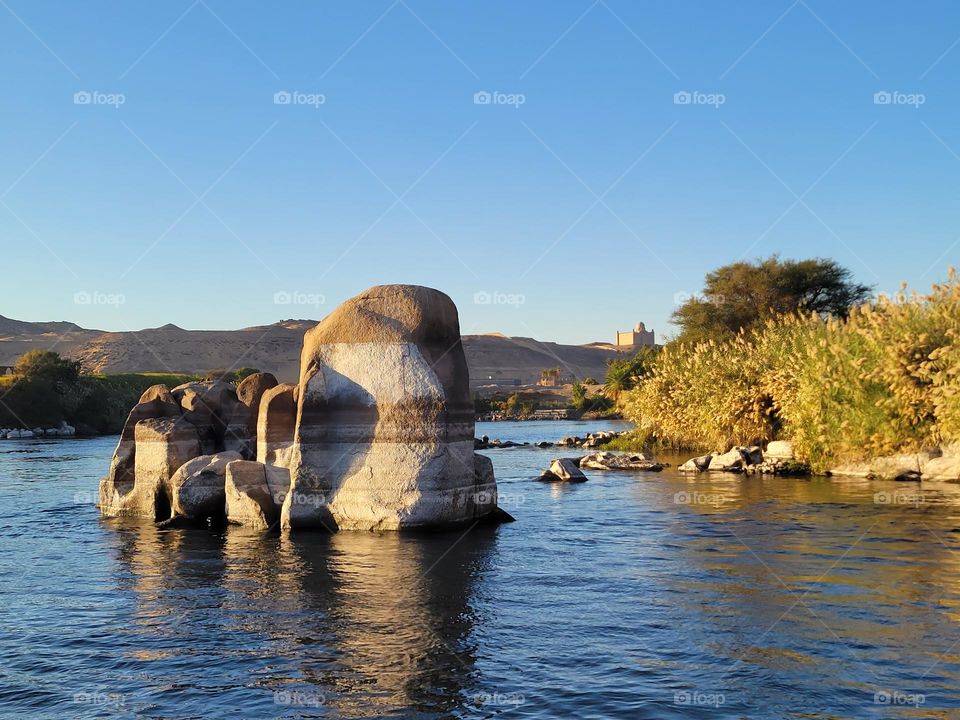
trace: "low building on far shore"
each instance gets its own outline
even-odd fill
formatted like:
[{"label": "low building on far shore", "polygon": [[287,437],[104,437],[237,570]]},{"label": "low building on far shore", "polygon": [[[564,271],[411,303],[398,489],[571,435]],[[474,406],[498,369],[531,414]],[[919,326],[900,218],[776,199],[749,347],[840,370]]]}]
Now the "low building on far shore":
[{"label": "low building on far shore", "polygon": [[616,346],[651,346],[655,345],[655,334],[653,330],[647,330],[643,322],[639,322],[633,330],[627,331],[617,331],[616,338]]}]

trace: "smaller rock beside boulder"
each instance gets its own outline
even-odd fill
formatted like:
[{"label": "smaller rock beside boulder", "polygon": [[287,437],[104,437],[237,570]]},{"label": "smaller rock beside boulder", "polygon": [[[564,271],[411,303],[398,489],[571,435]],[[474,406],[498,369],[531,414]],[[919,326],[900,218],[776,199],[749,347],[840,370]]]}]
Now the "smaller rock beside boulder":
[{"label": "smaller rock beside boulder", "polygon": [[229,416],[224,435],[224,449],[239,452],[244,459],[253,460],[257,457],[258,429],[258,421],[261,402],[266,392],[278,386],[277,378],[270,373],[254,373],[243,379],[236,388],[237,401],[229,404]]},{"label": "smaller rock beside boulder", "polygon": [[173,517],[189,519],[201,519],[209,517],[223,517],[225,502],[225,479],[227,464],[242,459],[240,453],[229,451],[212,455],[203,455],[189,460],[177,469],[170,481]]},{"label": "smaller rock beside boulder", "polygon": [[921,476],[923,480],[954,482],[960,481],[960,446],[942,448],[943,455],[929,459],[921,466]]},{"label": "smaller rock beside boulder", "polygon": [[795,457],[793,441],[780,440],[782,441],[772,441],[768,443],[767,448],[763,455],[765,459],[770,459],[793,460]]},{"label": "smaller rock beside boulder", "polygon": [[279,514],[267,483],[263,464],[253,461],[235,460],[226,466],[225,492],[227,522],[261,530],[268,529],[279,520]]},{"label": "smaller rock beside boulder", "polygon": [[713,456],[710,462],[708,471],[730,472],[742,472],[746,464],[750,464],[746,455],[740,447],[734,447],[725,453]]},{"label": "smaller rock beside boulder", "polygon": [[539,476],[539,480],[545,482],[585,482],[587,478],[580,469],[576,460],[568,458],[561,458],[553,460],[548,470],[546,470]]},{"label": "smaller rock beside boulder", "polygon": [[922,468],[928,466],[931,461],[940,456],[940,450],[933,452],[914,453],[888,456],[873,459],[868,461],[843,464],[831,469],[829,474],[837,476],[859,477],[873,479],[908,481],[919,481],[922,476]]},{"label": "smaller rock beside boulder", "polygon": [[708,470],[714,455],[704,455],[698,457],[692,458],[678,467],[679,472],[703,472]]}]

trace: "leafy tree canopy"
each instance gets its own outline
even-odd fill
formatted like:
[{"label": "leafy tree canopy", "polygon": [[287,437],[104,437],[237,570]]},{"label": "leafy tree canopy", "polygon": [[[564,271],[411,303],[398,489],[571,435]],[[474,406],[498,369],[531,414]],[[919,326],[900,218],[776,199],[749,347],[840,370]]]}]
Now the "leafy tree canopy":
[{"label": "leafy tree canopy", "polygon": [[47,350],[32,350],[19,357],[14,366],[14,374],[23,380],[74,381],[79,377],[81,369],[81,362],[62,358],[58,353]]},{"label": "leafy tree canopy", "polygon": [[865,301],[872,288],[855,282],[850,271],[832,260],[820,258],[803,260],[781,260],[776,256],[753,262],[738,262],[721,267],[706,275],[703,296],[690,299],[673,312],[672,320],[680,329],[678,342],[696,342],[712,338],[720,341],[744,329],[749,330],[774,317],[798,311],[846,317],[851,307]]}]

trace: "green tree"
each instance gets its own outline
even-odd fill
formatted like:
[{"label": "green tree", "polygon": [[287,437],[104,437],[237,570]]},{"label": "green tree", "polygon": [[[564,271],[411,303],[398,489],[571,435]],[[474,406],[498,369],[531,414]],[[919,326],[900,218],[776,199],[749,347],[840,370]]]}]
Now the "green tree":
[{"label": "green tree", "polygon": [[14,375],[21,379],[29,381],[42,380],[53,382],[72,382],[77,380],[81,371],[81,362],[62,358],[58,353],[47,350],[34,350],[26,353],[18,358],[14,366]]},{"label": "green tree", "polygon": [[585,386],[579,382],[575,382],[572,387],[571,398],[570,404],[574,408],[581,411],[587,403],[587,392]]},{"label": "green tree", "polygon": [[614,360],[609,363],[604,387],[604,394],[611,400],[618,404],[621,394],[633,388],[651,370],[659,352],[659,348],[651,346],[641,348],[634,356],[629,358]]},{"label": "green tree", "polygon": [[702,296],[690,299],[673,312],[672,320],[680,329],[677,342],[694,343],[709,339],[727,340],[743,329],[749,330],[760,327],[766,320],[798,311],[845,318],[851,307],[865,302],[872,288],[855,282],[850,271],[830,259],[783,260],[773,257],[752,262],[738,262],[721,267],[707,274]]}]

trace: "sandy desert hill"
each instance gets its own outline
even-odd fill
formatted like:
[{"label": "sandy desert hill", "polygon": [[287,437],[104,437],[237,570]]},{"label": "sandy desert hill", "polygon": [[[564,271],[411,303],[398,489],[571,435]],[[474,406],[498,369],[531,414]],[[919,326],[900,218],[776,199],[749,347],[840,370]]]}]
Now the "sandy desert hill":
[{"label": "sandy desert hill", "polygon": [[[173,325],[128,332],[107,332],[85,329],[68,322],[35,323],[13,320],[0,316],[0,365],[12,365],[18,356],[31,349],[52,349],[66,356],[82,360],[88,371],[100,373],[136,372],[177,372],[200,373],[217,368],[253,367],[274,373],[282,382],[296,382],[303,334],[318,321],[308,320],[286,320],[270,325],[231,330],[186,330]],[[617,351],[608,345],[565,345],[494,333],[464,336],[463,343],[474,386],[490,383],[534,384],[543,368],[560,367],[564,376],[603,378],[608,360],[618,357]]]}]

